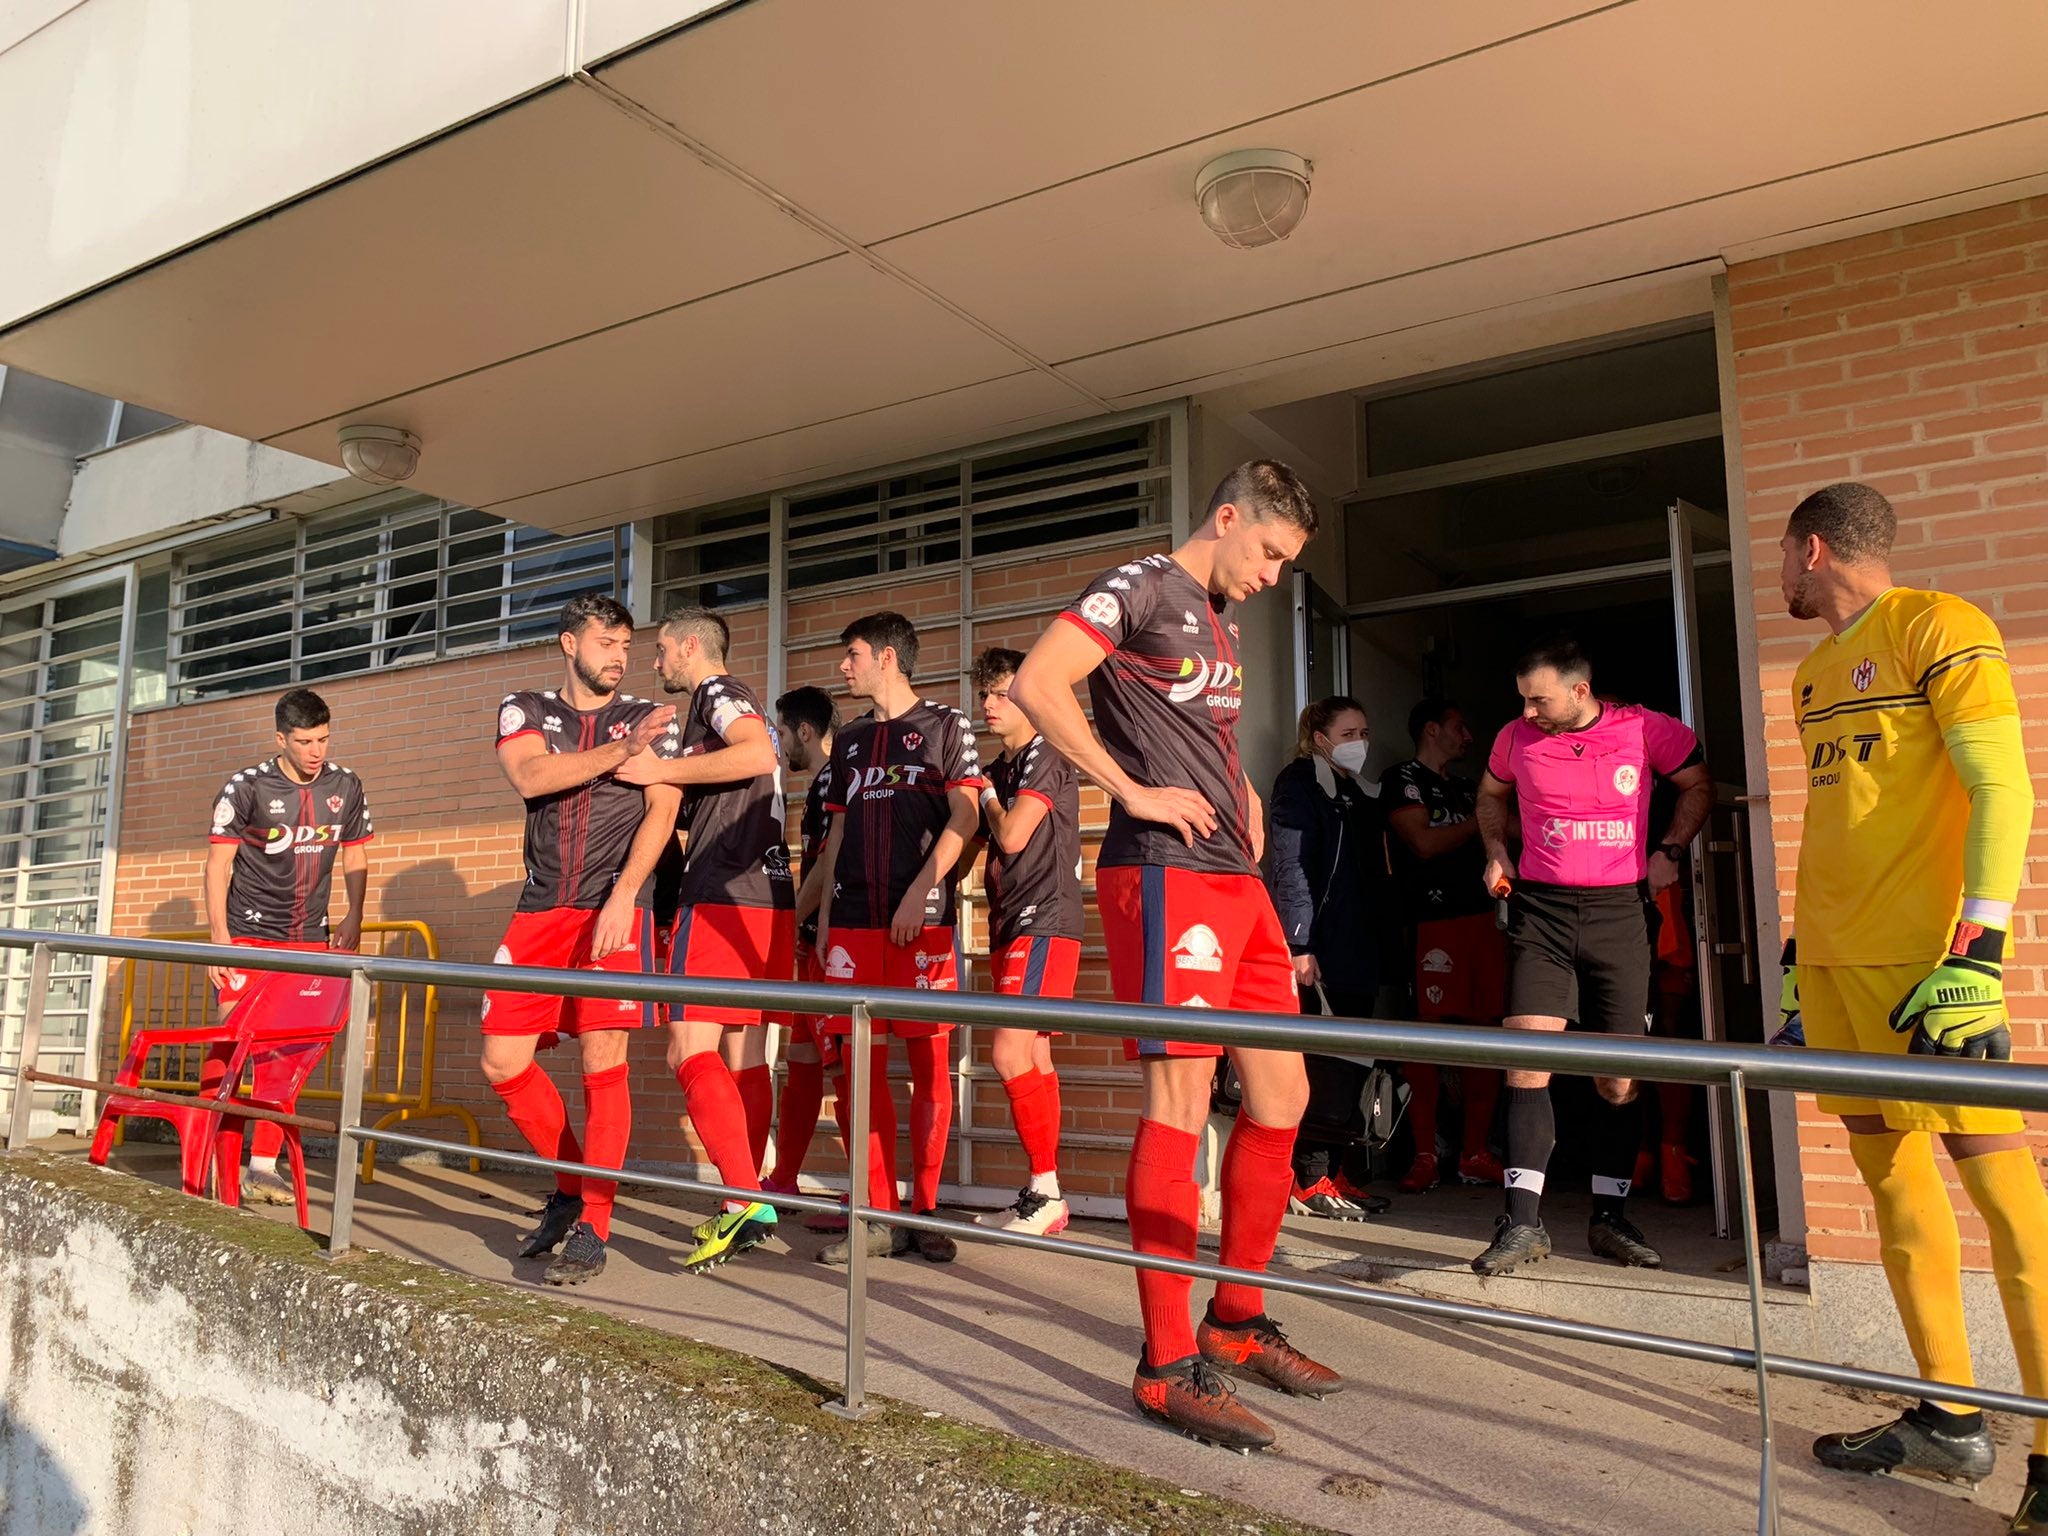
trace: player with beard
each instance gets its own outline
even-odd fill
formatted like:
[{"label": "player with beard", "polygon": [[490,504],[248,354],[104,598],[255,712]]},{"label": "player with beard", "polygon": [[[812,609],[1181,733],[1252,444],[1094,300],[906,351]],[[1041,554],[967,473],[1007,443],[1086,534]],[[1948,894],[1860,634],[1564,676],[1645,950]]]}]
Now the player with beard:
[{"label": "player with beard", "polygon": [[[919,697],[912,683],[919,647],[914,625],[900,613],[884,611],[857,619],[842,632],[846,650],[839,669],[854,697],[871,701],[873,712],[843,726],[835,736],[826,808],[832,819],[823,854],[817,956],[827,979],[861,985],[952,991],[957,989],[956,866],[979,821],[977,798],[983,782],[973,731],[961,711]],[[886,1020],[887,1031],[903,1041],[911,1066],[912,1211],[934,1212],[950,1124],[950,1022]],[[886,1075],[885,1041],[874,1046],[869,1147],[863,1150],[872,1206],[895,1210],[895,1108]],[[957,1245],[943,1233],[876,1227],[868,1228],[869,1250],[879,1254],[917,1252],[931,1262],[951,1262]],[[850,1236],[819,1255],[828,1264],[851,1260]],[[844,1033],[849,1021],[834,1017],[826,1028]]]},{"label": "player with beard", "polygon": [[[1221,481],[1202,525],[1179,549],[1115,567],[1089,586],[1035,644],[1009,690],[1047,742],[1112,798],[1111,818],[1098,862],[1097,888],[1115,996],[1125,1002],[1297,1014],[1293,959],[1258,867],[1264,837],[1259,803],[1239,758],[1236,730],[1245,685],[1233,605],[1276,583],[1318,526],[1313,499],[1291,469],[1274,461],[1249,461]],[[1143,1269],[1136,1274],[1146,1339],[1132,1388],[1139,1412],[1198,1438],[1243,1451],[1272,1444],[1272,1430],[1242,1405],[1218,1371],[1240,1374],[1283,1392],[1322,1395],[1341,1389],[1342,1378],[1293,1347],[1265,1312],[1260,1287],[1220,1283],[1198,1330],[1190,1322],[1191,1279]],[[1145,1104],[1132,1148],[1125,1194],[1134,1250],[1191,1261],[1195,1258],[1199,1192],[1193,1179],[1198,1137],[1207,1120],[1219,1046],[1132,1040],[1125,1053],[1142,1065]],[[1256,1271],[1269,1263],[1294,1182],[1291,1154],[1309,1090],[1302,1056],[1298,1052],[1228,1047],[1244,1097],[1221,1163],[1222,1263]],[[1087,678],[1099,741],[1075,691]]]},{"label": "player with beard", "polygon": [[[653,971],[655,924],[646,903],[648,880],[672,839],[680,791],[663,785],[640,788],[620,781],[618,770],[643,753],[672,758],[681,750],[672,708],[621,693],[633,630],[631,613],[611,597],[591,592],[569,599],[560,616],[558,641],[566,675],[560,689],[507,694],[497,711],[497,756],[502,772],[525,802],[525,886],[495,958],[502,964],[634,973]],[[529,992],[488,991],[482,1004],[482,1070],[524,1139],[540,1157],[621,1168],[631,1128],[626,1032],[654,1022],[654,1005],[616,999],[562,998]],[[549,1284],[579,1284],[604,1269],[616,1184],[564,1173],[519,1255],[530,1258],[563,1247],[545,1271]],[[563,1034],[578,1038],[585,1096],[585,1126],[581,1143],[567,1127],[562,1096],[535,1057]]]},{"label": "player with beard", "polygon": [[[644,755],[619,769],[620,782],[682,790],[678,826],[685,839],[677,879],[678,927],[667,948],[670,973],[700,979],[785,980],[793,965],[795,925],[779,759],[771,731],[753,690],[727,670],[730,626],[710,609],[681,608],[664,617],[657,635],[654,667],[665,692],[687,697],[679,754],[671,761]],[[683,1092],[691,1124],[723,1183],[757,1192],[774,1107],[763,1014],[758,1007],[690,1003],[670,1010],[667,1062]],[[683,1261],[686,1272],[702,1272],[756,1246],[772,1235],[778,1216],[772,1204],[728,1198],[717,1217],[697,1228],[698,1247]]]}]

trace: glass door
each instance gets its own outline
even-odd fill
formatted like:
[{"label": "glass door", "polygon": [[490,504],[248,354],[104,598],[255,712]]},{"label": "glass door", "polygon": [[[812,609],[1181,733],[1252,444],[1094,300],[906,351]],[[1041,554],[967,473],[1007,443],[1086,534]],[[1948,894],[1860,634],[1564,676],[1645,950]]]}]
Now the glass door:
[{"label": "glass door", "polygon": [[1350,692],[1350,617],[1344,607],[1323,590],[1307,572],[1293,572],[1295,656],[1295,717],[1313,701]]}]

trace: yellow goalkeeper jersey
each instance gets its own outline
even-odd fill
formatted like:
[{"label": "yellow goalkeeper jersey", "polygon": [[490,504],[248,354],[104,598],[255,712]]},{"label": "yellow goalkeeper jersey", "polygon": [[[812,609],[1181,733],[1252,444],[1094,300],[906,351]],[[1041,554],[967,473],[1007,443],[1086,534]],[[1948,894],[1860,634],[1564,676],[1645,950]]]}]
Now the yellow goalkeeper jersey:
[{"label": "yellow goalkeeper jersey", "polygon": [[1967,601],[1935,590],[1889,589],[1846,632],[1823,639],[1797,670],[1792,689],[1808,785],[1794,919],[1802,965],[1899,965],[1930,960],[1945,948],[1960,907],[1969,801],[1948,754],[1942,733],[1951,726],[2019,713],[2003,639],[1989,617]]}]

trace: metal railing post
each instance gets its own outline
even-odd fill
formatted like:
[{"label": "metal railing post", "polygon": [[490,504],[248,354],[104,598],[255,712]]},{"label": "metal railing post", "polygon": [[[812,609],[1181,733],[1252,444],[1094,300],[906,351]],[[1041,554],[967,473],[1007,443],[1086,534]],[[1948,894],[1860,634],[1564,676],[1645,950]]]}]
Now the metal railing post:
[{"label": "metal railing post", "polygon": [[849,1115],[848,1266],[845,1379],[842,1400],[826,1404],[826,1410],[844,1418],[861,1419],[871,1412],[864,1400],[867,1311],[868,1224],[859,1214],[867,1207],[869,1182],[872,1175],[870,1152],[870,1118],[872,1022],[868,1003],[856,1000],[851,1009],[849,1092],[854,1096]]},{"label": "metal railing post", "polygon": [[350,1008],[343,1044],[341,1099],[337,1122],[336,1167],[327,1258],[339,1258],[350,1250],[360,1155],[350,1132],[361,1124],[364,1073],[372,987],[368,972],[360,967],[350,972]]},{"label": "metal railing post", "polygon": [[1745,1250],[1752,1324],[1760,1434],[1757,1536],[1777,1536],[1778,1514],[1764,1308],[1762,1263],[1744,1075],[1739,1068],[1728,1073],[1738,1179],[1739,1211]]},{"label": "metal railing post", "polygon": [[53,955],[50,943],[38,942],[33,945],[22,1031],[6,1143],[7,1151],[25,1150],[29,1143],[35,1088],[25,1075],[36,1068],[40,1049]]}]

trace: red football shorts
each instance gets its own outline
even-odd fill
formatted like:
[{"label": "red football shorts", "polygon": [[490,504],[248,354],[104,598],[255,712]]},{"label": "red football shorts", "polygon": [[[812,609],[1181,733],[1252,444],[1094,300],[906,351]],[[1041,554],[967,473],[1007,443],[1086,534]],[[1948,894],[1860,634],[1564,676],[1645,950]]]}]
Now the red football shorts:
[{"label": "red football shorts", "polygon": [[[911,945],[892,944],[886,930],[832,927],[824,971],[827,981],[873,987],[897,987],[957,992],[959,969],[956,948],[956,929],[949,927],[927,927]],[[932,1022],[885,1019],[877,1015],[873,1021],[876,1027],[900,1038],[922,1038],[951,1030],[951,1021]],[[850,1032],[851,1018],[835,1016],[819,1021],[822,1030],[839,1036]]]},{"label": "red football shorts", "polygon": [[1491,912],[1421,922],[1417,928],[1415,981],[1418,1016],[1423,1021],[1499,1023],[1506,1014],[1506,939]]},{"label": "red football shorts", "polygon": [[[671,975],[706,979],[778,980],[792,975],[795,946],[795,918],[792,910],[706,903],[683,906],[670,950],[668,968]],[[752,1007],[690,1003],[680,1010],[685,1021],[751,1027],[763,1023],[763,1009]]]},{"label": "red football shorts", "polygon": [[[799,1012],[791,1017],[789,1043],[815,1045],[826,1072],[837,1072],[840,1058],[840,1041],[836,1035],[827,1030],[828,1016]],[[814,942],[799,939],[796,957],[796,980],[806,983],[822,983],[826,980],[824,970],[816,955]],[[842,1022],[842,1029],[850,1029],[850,1021]]]},{"label": "red football shorts", "polygon": [[[233,1007],[270,973],[251,969],[230,969],[227,974],[227,982],[217,989],[217,1002],[223,1013]],[[327,952],[331,946],[324,942],[273,941],[261,938],[235,936],[229,941],[236,946],[307,952]]]},{"label": "red football shorts", "polygon": [[[1251,874],[1214,874],[1148,864],[1097,869],[1097,895],[1104,928],[1113,994],[1120,1001],[1295,1015],[1300,1011],[1292,960],[1264,881]],[[1217,1057],[1225,1053],[1221,1045],[1125,1040],[1127,1060],[1167,1056]]]},{"label": "red football shorts", "polygon": [[[997,994],[1033,998],[1071,999],[1076,984],[1081,945],[1077,939],[1042,935],[1017,937],[990,956]],[[1037,1033],[1049,1036],[1060,1032],[1043,1028]]]},{"label": "red football shorts", "polygon": [[[590,941],[599,916],[597,909],[555,908],[537,912],[514,913],[494,958],[495,963],[629,974],[655,974],[656,934],[652,913],[646,908],[636,909],[637,931],[630,943],[599,961],[591,960]],[[618,999],[554,997],[546,994],[492,990],[484,993],[481,1028],[484,1035],[541,1036],[541,1049],[552,1045],[558,1035],[576,1035],[586,1030],[639,1028],[657,1023],[655,1004]]]}]

